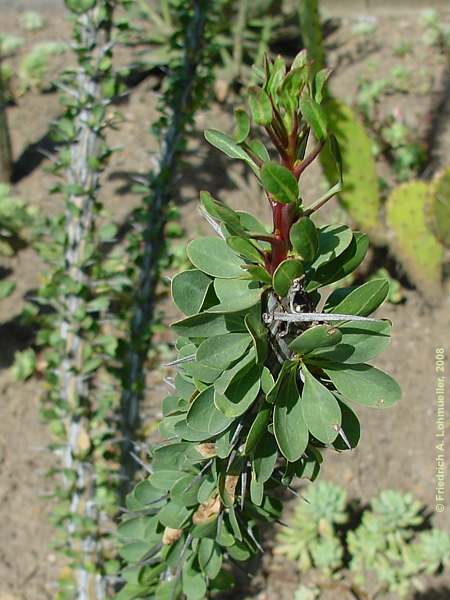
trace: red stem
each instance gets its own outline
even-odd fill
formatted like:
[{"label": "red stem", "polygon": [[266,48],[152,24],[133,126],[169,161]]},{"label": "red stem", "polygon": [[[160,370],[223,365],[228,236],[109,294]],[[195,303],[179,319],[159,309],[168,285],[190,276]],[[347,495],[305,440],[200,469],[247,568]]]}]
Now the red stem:
[{"label": "red stem", "polygon": [[273,239],[271,240],[272,248],[270,255],[266,256],[266,267],[270,274],[273,274],[279,264],[287,258],[290,248],[290,229],[297,215],[297,208],[291,204],[283,204],[275,201],[269,197],[271,203],[274,227],[273,232]]},{"label": "red stem", "polygon": [[311,152],[304,160],[295,165],[293,169],[292,168],[293,173],[296,177],[298,179],[303,172],[317,157],[320,153],[324,146],[325,142],[320,142]]}]

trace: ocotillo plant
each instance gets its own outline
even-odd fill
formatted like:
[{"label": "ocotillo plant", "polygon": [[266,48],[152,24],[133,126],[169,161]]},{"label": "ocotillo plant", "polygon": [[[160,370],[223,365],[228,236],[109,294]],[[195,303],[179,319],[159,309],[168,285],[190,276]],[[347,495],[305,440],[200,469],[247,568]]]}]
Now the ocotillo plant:
[{"label": "ocotillo plant", "polygon": [[147,193],[143,200],[143,207],[133,216],[138,233],[133,233],[130,246],[130,254],[139,266],[139,272],[131,318],[129,341],[125,354],[122,382],[123,389],[121,403],[123,438],[122,480],[124,490],[128,491],[137,465],[131,454],[139,420],[139,404],[144,392],[145,382],[144,364],[149,350],[156,288],[159,278],[160,260],[164,250],[164,230],[172,197],[176,171],[196,109],[205,101],[210,77],[209,54],[211,48],[213,32],[212,24],[217,15],[220,2],[210,4],[205,0],[193,0],[189,2],[174,0],[171,7],[174,11],[174,21],[179,25],[171,40],[174,57],[170,65],[169,76],[160,104],[161,118],[155,126],[155,131],[161,139],[161,149],[156,170],[150,174]]},{"label": "ocotillo plant", "polygon": [[[261,550],[257,523],[278,519],[282,507],[276,493],[297,477],[315,478],[319,473],[323,448],[353,449],[359,441],[359,421],[351,406],[353,402],[377,408],[389,407],[400,398],[400,387],[388,374],[368,364],[389,342],[390,322],[370,317],[389,293],[387,281],[378,279],[354,288],[335,289],[320,309],[320,289],[345,277],[361,263],[368,249],[368,236],[336,223],[318,229],[311,218],[333,195],[333,189],[306,207],[302,199],[301,176],[326,145],[330,147],[336,159],[338,184],[340,179],[339,152],[321,106],[323,76],[314,74],[304,51],[296,57],[289,72],[280,58],[266,62],[261,85],[249,91],[250,116],[244,108],[237,111],[234,137],[213,129],[206,132],[206,139],[232,159],[242,160],[254,173],[265,192],[273,218],[270,230],[248,212],[232,210],[203,191],[201,197],[202,212],[217,234],[192,240],[186,248],[192,267],[172,279],[172,299],[186,317],[173,324],[178,355],[173,364],[177,372],[170,395],[163,402],[164,418],[159,429],[166,440],[151,451],[150,476],[139,483],[127,499],[125,517],[119,528],[122,556],[129,565],[123,572],[126,584],[119,594],[118,600],[147,597],[201,599],[212,591],[228,587],[233,581],[224,561],[245,561]],[[271,139],[279,160],[273,160],[263,141]],[[263,128],[263,136],[252,128],[252,124]],[[311,149],[307,149],[309,137],[316,138]]]},{"label": "ocotillo plant", "polygon": [[115,353],[117,340],[105,332],[104,324],[109,318],[109,308],[117,283],[118,265],[105,265],[99,253],[99,244],[105,238],[97,223],[101,208],[98,196],[100,174],[111,151],[105,140],[105,130],[111,118],[108,113],[110,103],[116,92],[116,81],[112,70],[113,24],[113,8],[120,3],[107,0],[65,0],[73,21],[73,47],[78,63],[77,68],[67,74],[63,82],[65,114],[56,124],[55,138],[63,146],[54,168],[62,180],[55,190],[64,193],[65,209],[63,214],[47,222],[39,249],[53,268],[40,290],[40,301],[55,311],[45,317],[37,342],[48,347],[46,358],[47,395],[43,411],[57,440],[54,449],[61,455],[60,486],[55,495],[59,500],[54,518],[61,532],[60,547],[67,555],[72,572],[60,594],[60,598],[99,599],[105,596],[105,580],[103,576],[103,546],[107,512],[114,500],[111,481],[113,469],[105,460],[111,454],[106,442],[112,437],[109,420],[114,413],[113,396],[103,375],[109,357]]},{"label": "ocotillo plant", "polygon": [[12,146],[6,110],[7,97],[3,80],[2,61],[2,45],[0,40],[0,183],[7,183],[11,180],[13,164]]}]

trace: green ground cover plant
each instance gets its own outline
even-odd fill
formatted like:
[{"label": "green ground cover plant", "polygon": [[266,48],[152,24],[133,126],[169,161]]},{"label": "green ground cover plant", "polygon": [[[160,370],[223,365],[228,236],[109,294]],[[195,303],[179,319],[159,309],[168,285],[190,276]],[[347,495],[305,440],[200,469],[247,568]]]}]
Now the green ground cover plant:
[{"label": "green ground cover plant", "polygon": [[346,594],[358,600],[372,600],[384,598],[389,593],[398,598],[405,598],[413,589],[422,590],[421,576],[433,574],[450,565],[450,537],[446,532],[429,526],[424,506],[410,494],[392,490],[384,490],[363,509],[356,526],[351,524],[355,507],[347,503],[347,495],[344,489],[329,482],[321,481],[309,487],[304,495],[308,502],[301,501],[296,505],[294,514],[287,527],[280,531],[275,552],[297,562],[301,578],[310,577],[308,585],[302,584],[296,594],[296,600],[320,600],[321,593],[333,589],[336,594]]}]

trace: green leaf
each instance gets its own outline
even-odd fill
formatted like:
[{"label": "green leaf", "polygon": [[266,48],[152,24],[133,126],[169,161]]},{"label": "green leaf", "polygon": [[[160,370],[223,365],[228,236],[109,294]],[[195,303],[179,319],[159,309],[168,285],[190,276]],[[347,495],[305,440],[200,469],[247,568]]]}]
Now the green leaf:
[{"label": "green leaf", "polygon": [[260,440],[253,452],[252,457],[252,466],[257,481],[263,483],[270,479],[277,462],[278,456],[278,446],[274,436],[267,432],[266,432]]},{"label": "green leaf", "polygon": [[259,410],[251,426],[247,436],[244,449],[244,453],[247,455],[251,454],[267,431],[267,426],[270,420],[271,414],[271,406],[265,403]]},{"label": "green leaf", "polygon": [[302,401],[296,383],[296,370],[292,369],[288,375],[283,381],[282,386],[275,402],[273,421],[274,434],[279,448],[282,453],[288,461],[293,462],[299,459],[303,454],[307,446],[309,437],[308,430],[303,414],[302,407]]},{"label": "green leaf", "polygon": [[372,359],[386,348],[390,341],[390,334],[391,326],[388,321],[378,322],[358,322],[355,321],[339,326],[339,330],[342,334],[342,341],[333,348],[319,348],[308,355],[314,359],[322,359],[337,363],[364,363]]},{"label": "green leaf", "polygon": [[218,458],[227,458],[230,454],[233,447],[232,441],[239,421],[235,421],[232,425],[215,439],[215,445]]},{"label": "green leaf", "polygon": [[173,502],[169,502],[158,512],[158,520],[166,527],[177,529],[182,527],[187,521],[192,513],[192,510],[190,510],[185,507],[180,505]]},{"label": "green leaf", "polygon": [[71,11],[77,14],[81,14],[88,11],[95,6],[97,0],[64,0],[67,7]]},{"label": "green leaf", "polygon": [[16,283],[12,281],[1,281],[0,284],[0,299],[4,299],[11,295],[14,291],[16,287]]},{"label": "green leaf", "polygon": [[223,395],[228,387],[232,382],[236,381],[245,376],[248,371],[255,363],[256,354],[254,349],[252,347],[237,364],[223,372],[214,385],[215,389],[218,394]]},{"label": "green leaf", "polygon": [[211,557],[213,551],[214,545],[214,540],[210,538],[205,538],[200,540],[198,547],[198,551],[197,553],[199,566],[204,573],[205,568]]},{"label": "green leaf", "polygon": [[252,502],[258,506],[260,506],[262,503],[264,495],[264,483],[259,482],[252,478],[250,482],[250,497]]},{"label": "green leaf", "polygon": [[242,237],[234,236],[230,236],[226,240],[231,249],[237,254],[239,254],[242,258],[264,265],[264,258],[261,252],[253,242],[249,240]]},{"label": "green leaf", "polygon": [[[155,591],[154,600],[171,600],[175,598],[181,594],[181,587],[180,583],[178,579],[174,579],[170,581],[160,581]],[[146,592],[146,588],[140,590],[140,593],[132,598],[137,600],[137,599],[143,596]],[[121,598],[118,600],[126,600]]]},{"label": "green leaf", "polygon": [[318,71],[315,76],[315,93],[314,97],[315,101],[319,104],[322,102],[325,89],[326,89],[325,85],[331,73],[330,69],[325,68]]},{"label": "green leaf", "polygon": [[333,442],[336,437],[341,424],[341,413],[339,405],[334,395],[321,383],[312,375],[306,367],[302,367],[302,371],[305,380],[302,395],[302,405],[304,418],[307,426],[312,435],[325,444],[329,444]]},{"label": "green leaf", "polygon": [[322,286],[330,284],[339,281],[351,273],[361,264],[365,257],[369,246],[369,241],[367,236],[359,232],[355,232],[350,246],[338,257],[320,266],[312,275],[306,287],[307,292],[311,292]]},{"label": "green leaf", "polygon": [[256,281],[265,284],[272,285],[272,277],[265,268],[260,265],[246,265],[243,267],[247,272],[247,278],[252,281]]},{"label": "green leaf", "polygon": [[290,288],[295,279],[296,279],[303,275],[303,265],[301,260],[289,258],[278,265],[273,275],[273,287],[276,293],[281,297],[285,297],[289,291]]},{"label": "green leaf", "polygon": [[338,400],[342,416],[341,428],[345,435],[346,441],[339,435],[336,438],[333,443],[333,447],[338,450],[349,450],[348,446],[346,442],[347,441],[351,449],[356,448],[359,442],[361,430],[359,419],[352,409],[344,402]]},{"label": "green leaf", "polygon": [[244,297],[250,295],[254,292],[259,290],[259,287],[256,283],[241,279],[226,279],[216,278],[214,281],[214,288],[216,295],[220,302],[226,302],[234,299],[237,297]]},{"label": "green leaf", "polygon": [[250,148],[258,158],[264,162],[270,161],[270,155],[263,143],[258,139],[254,139],[256,140],[251,140],[247,142],[247,143]]},{"label": "green leaf", "polygon": [[230,333],[212,337],[203,341],[198,348],[196,355],[196,360],[215,369],[224,370],[228,368],[230,364],[240,358],[251,343],[251,337],[243,333]]},{"label": "green leaf", "polygon": [[147,479],[137,484],[133,493],[136,500],[140,505],[144,506],[152,504],[157,500],[162,497],[161,490],[157,488]]},{"label": "green leaf", "polygon": [[237,144],[232,138],[221,132],[213,129],[207,129],[204,134],[207,141],[231,158],[243,160],[257,173],[259,173],[259,168],[240,145]]},{"label": "green leaf", "polygon": [[349,314],[361,316],[367,316],[374,312],[385,300],[389,292],[389,282],[385,279],[373,279],[354,289],[339,303],[328,311],[332,313]]},{"label": "green leaf", "polygon": [[228,417],[237,417],[245,413],[248,409],[256,400],[260,390],[261,370],[261,366],[254,365],[246,372],[245,376],[232,381],[223,394],[215,392],[214,397],[214,402],[216,406],[222,413]]},{"label": "green leaf", "polygon": [[216,314],[204,312],[199,314],[188,317],[171,325],[177,334],[190,338],[198,338],[209,337],[224,334],[231,332],[246,332],[243,316],[235,314],[228,315]]},{"label": "green leaf", "polygon": [[161,470],[152,474],[151,479],[151,483],[153,487],[161,491],[166,492],[170,489],[172,485],[176,482],[180,475],[179,471],[167,470]]},{"label": "green leaf", "polygon": [[319,254],[318,256],[312,265],[312,268],[318,269],[322,264],[327,263],[342,255],[346,249],[350,246],[353,238],[353,234],[350,228],[342,224],[333,224],[321,228],[319,234]]},{"label": "green leaf", "polygon": [[117,531],[118,536],[121,541],[146,541],[145,530],[148,519],[147,517],[139,517],[125,520],[118,526]]},{"label": "green leaf", "polygon": [[300,93],[307,80],[308,74],[307,69],[301,67],[299,68],[291,69],[285,78],[279,91],[279,96],[284,106],[289,113],[297,112]]},{"label": "green leaf", "polygon": [[317,104],[311,97],[307,96],[300,97],[300,110],[306,121],[311,128],[315,136],[318,141],[324,141],[327,136],[327,122],[325,113],[319,104]]},{"label": "green leaf", "polygon": [[261,380],[261,387],[264,394],[268,394],[272,389],[274,386],[274,379],[272,374],[270,370],[267,366],[265,366],[262,373]]},{"label": "green leaf", "polygon": [[232,280],[216,279],[214,282],[214,287],[216,294],[221,303],[210,308],[207,312],[236,312],[246,310],[259,303],[263,289],[258,286],[258,283],[246,280]]},{"label": "green leaf", "polygon": [[37,361],[35,351],[31,348],[21,351],[16,351],[14,354],[14,363],[12,367],[12,372],[13,376],[16,381],[24,381],[31,377],[35,371]]},{"label": "green leaf", "polygon": [[235,111],[235,120],[234,139],[237,144],[241,144],[246,140],[250,132],[251,125],[249,116],[245,110],[238,107]]},{"label": "green leaf", "polygon": [[181,476],[171,488],[170,491],[170,496],[173,503],[186,507],[190,507],[198,505],[198,493],[202,480],[199,476],[189,474]]},{"label": "green leaf", "polygon": [[273,119],[272,107],[270,99],[267,93],[262,88],[254,88],[249,90],[249,94],[248,98],[250,110],[253,118],[256,124],[264,126],[270,125]]},{"label": "green leaf", "polygon": [[186,421],[189,426],[196,431],[209,433],[212,437],[222,432],[232,423],[233,419],[227,417],[220,411],[216,407],[214,403],[214,388],[211,386],[202,392],[195,398],[190,407],[186,417]]},{"label": "green leaf", "polygon": [[127,562],[132,563],[140,560],[147,553],[148,549],[148,545],[146,542],[138,541],[126,545],[120,548],[119,553]]},{"label": "green leaf", "polygon": [[268,348],[267,329],[262,322],[260,316],[252,312],[247,315],[244,320],[246,327],[251,336],[254,348],[255,348],[257,358],[257,362],[262,364],[266,360],[268,353]]},{"label": "green leaf", "polygon": [[214,542],[212,551],[210,557],[208,561],[204,566],[204,571],[206,576],[210,579],[214,579],[219,573],[222,566],[222,554],[219,546]]},{"label": "green leaf", "polygon": [[235,278],[244,274],[241,267],[242,261],[228,246],[224,240],[217,237],[203,237],[191,241],[187,247],[187,254],[189,259],[193,265],[205,273],[214,277],[227,278]]},{"label": "green leaf", "polygon": [[185,315],[189,316],[199,312],[205,299],[208,288],[212,281],[206,274],[196,269],[192,269],[179,273],[172,278],[171,290],[172,296],[175,304]]},{"label": "green leaf", "polygon": [[208,192],[202,191],[200,193],[200,202],[205,211],[213,218],[224,224],[235,234],[245,234],[244,230],[240,222],[239,214],[223,203],[213,198]]},{"label": "green leaf", "polygon": [[367,364],[342,365],[336,364],[321,365],[321,366],[336,388],[345,398],[362,405],[378,408],[382,408],[391,406],[397,402],[401,396],[401,390],[399,385],[393,378],[383,371]]},{"label": "green leaf", "polygon": [[286,73],[286,65],[284,60],[281,56],[277,56],[272,64],[268,63],[268,77],[266,76],[267,83],[266,88],[267,92],[272,95],[276,94],[285,77]]},{"label": "green leaf", "polygon": [[[191,362],[187,362],[180,365],[180,371],[185,374],[201,382],[206,384],[210,384],[214,382],[221,374],[222,370],[202,363],[195,360]],[[194,347],[194,353],[195,351],[195,345]]]},{"label": "green leaf", "polygon": [[202,574],[194,568],[193,564],[194,562],[194,557],[190,561],[185,562],[182,568],[182,580],[183,592],[186,596],[186,600],[202,600],[205,596],[207,589],[205,580]]},{"label": "green leaf", "polygon": [[307,66],[308,62],[308,52],[306,49],[302,49],[302,50],[298,52],[293,61],[291,67],[291,69],[303,68]]},{"label": "green leaf", "polygon": [[293,248],[303,261],[311,264],[315,259],[319,249],[319,233],[312,220],[308,217],[304,217],[292,225],[290,233],[290,238]]},{"label": "green leaf", "polygon": [[297,180],[291,171],[282,165],[274,162],[269,162],[264,164],[261,170],[261,183],[265,190],[277,201],[285,204],[297,202],[299,194],[298,184]]},{"label": "green leaf", "polygon": [[239,216],[240,222],[242,226],[246,231],[254,233],[258,233],[267,234],[269,231],[267,227],[263,224],[252,214],[245,211],[236,211]]},{"label": "green leaf", "polygon": [[275,382],[273,386],[266,394],[266,399],[268,403],[274,404],[282,388],[284,380],[288,375],[290,371],[291,367],[295,366],[295,362],[287,360],[283,362],[282,366]]},{"label": "green leaf", "polygon": [[302,333],[289,344],[289,348],[298,354],[304,355],[318,348],[333,346],[339,343],[342,338],[342,332],[334,326],[330,325],[318,325],[311,327]]}]

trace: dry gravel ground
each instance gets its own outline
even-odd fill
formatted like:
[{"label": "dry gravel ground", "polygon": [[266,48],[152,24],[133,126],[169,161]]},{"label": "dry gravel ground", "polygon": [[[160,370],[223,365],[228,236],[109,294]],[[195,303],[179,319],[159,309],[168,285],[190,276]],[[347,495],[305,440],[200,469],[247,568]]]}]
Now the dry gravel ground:
[{"label": "dry gravel ground", "polygon": [[[51,485],[43,476],[52,459],[44,450],[51,438],[38,416],[40,383],[33,380],[24,384],[13,382],[9,370],[15,350],[26,347],[31,335],[17,321],[23,298],[38,286],[43,267],[31,249],[26,248],[2,265],[17,282],[16,293],[0,305],[0,387],[2,394],[0,409],[0,600],[45,600],[53,597],[55,575],[63,567],[50,548],[55,534],[48,523],[49,505],[42,497]],[[449,322],[449,296],[443,292],[440,305],[432,311],[415,291],[408,290],[404,305],[383,307],[382,315],[392,319],[394,326],[393,342],[379,364],[397,377],[403,387],[403,400],[397,407],[386,411],[359,410],[363,425],[362,444],[355,452],[327,456],[323,477],[346,486],[351,497],[366,502],[382,489],[390,487],[412,492],[433,511],[434,496],[436,409],[434,395],[435,383],[434,356],[436,347],[448,346]],[[117,223],[123,223],[137,200],[130,192],[129,174],[146,173],[154,143],[146,131],[155,113],[152,80],[147,80],[135,88],[121,107],[125,120],[120,132],[111,134],[111,144],[123,146],[124,150],[115,154],[105,175],[102,197]],[[37,147],[48,147],[47,131],[50,120],[60,114],[56,94],[31,93],[21,98],[9,111],[16,155],[22,168],[14,192],[41,210],[51,212],[61,210],[60,198],[48,195],[53,178],[41,168],[49,163],[37,151]],[[392,57],[392,50],[401,39],[420,40],[420,27],[415,13],[395,19],[381,18],[369,47],[353,34],[352,21],[346,21],[328,40],[331,64],[337,68],[333,85],[337,93],[350,100],[354,97],[357,76],[372,62],[380,75],[400,59]],[[192,203],[200,189],[208,189],[233,205],[247,207],[263,216],[264,210],[258,191],[248,182],[240,166],[229,162],[207,147],[199,134],[191,145],[191,154],[179,186],[179,194],[188,237],[194,236],[203,226]],[[415,69],[415,61],[419,61],[422,75],[415,71],[413,76],[429,81],[427,92],[389,99],[403,109],[422,132],[433,132],[431,173],[448,161],[450,143],[448,90],[445,86],[446,62],[430,50],[419,48],[404,61],[408,68]],[[295,568],[284,561],[274,560],[269,551],[259,567],[253,587],[247,592],[244,580],[233,597],[266,600],[291,600],[297,583]],[[28,41],[66,37],[69,29],[52,3],[9,2],[1,0],[0,31],[17,31],[20,7],[42,6],[49,25],[43,32],[27,35]],[[150,420],[158,415],[163,389],[160,375],[149,377],[152,389],[146,401],[145,414]],[[231,106],[226,104],[198,116],[199,130],[214,122],[218,128],[227,126]],[[450,576],[446,575],[429,585],[440,587],[414,598],[418,600],[441,600],[450,597]],[[321,185],[320,174],[316,169],[309,178],[305,190],[306,198],[314,196]],[[445,513],[435,515],[436,526],[449,528],[447,508]],[[173,308],[163,302],[160,308],[167,323],[174,315]],[[342,219],[341,212],[333,210],[330,218]],[[268,532],[268,548],[273,544],[273,532]]]}]

